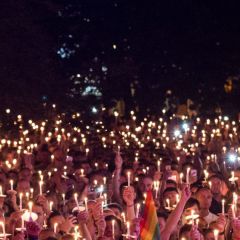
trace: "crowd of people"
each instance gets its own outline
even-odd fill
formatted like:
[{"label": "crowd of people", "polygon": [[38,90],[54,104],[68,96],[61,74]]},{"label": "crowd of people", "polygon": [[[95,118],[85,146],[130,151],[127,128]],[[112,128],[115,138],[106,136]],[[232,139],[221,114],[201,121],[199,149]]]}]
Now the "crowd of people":
[{"label": "crowd of people", "polygon": [[[13,119],[15,130],[1,133],[0,147],[1,151],[0,182],[0,238],[17,240],[28,239],[50,240],[59,239],[65,240],[78,239],[94,240],[133,239],[151,240],[141,238],[141,222],[145,217],[144,212],[147,194],[151,193],[154,200],[160,234],[160,239],[207,240],[240,239],[240,200],[239,196],[240,176],[240,167],[239,122],[220,116],[214,119],[197,118],[192,120],[185,118],[180,119],[173,116],[169,118],[148,116],[140,121],[132,111],[130,120],[115,121],[111,126],[100,120],[84,122],[79,113],[68,115],[62,113],[53,115],[51,119],[27,120],[19,115]],[[144,219],[150,227],[151,219]]]}]

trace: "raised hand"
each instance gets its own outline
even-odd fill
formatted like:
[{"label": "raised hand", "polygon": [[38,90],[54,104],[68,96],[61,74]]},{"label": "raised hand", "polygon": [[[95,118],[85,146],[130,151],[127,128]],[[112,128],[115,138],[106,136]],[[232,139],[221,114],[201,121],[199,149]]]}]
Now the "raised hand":
[{"label": "raised hand", "polygon": [[115,158],[115,166],[117,170],[120,170],[122,167],[123,160],[119,152],[117,152]]},{"label": "raised hand", "polygon": [[67,233],[69,233],[74,226],[75,223],[76,225],[77,221],[77,220],[75,216],[71,215],[67,217],[64,222],[60,225],[59,229],[64,232]]},{"label": "raised hand", "polygon": [[80,211],[77,216],[77,219],[80,225],[87,224],[87,222],[89,217],[88,212],[84,210],[85,211]]},{"label": "raised hand", "polygon": [[127,206],[132,206],[134,203],[134,199],[135,201],[136,195],[134,190],[135,189],[131,186],[124,188],[123,193],[123,199],[125,202]]}]

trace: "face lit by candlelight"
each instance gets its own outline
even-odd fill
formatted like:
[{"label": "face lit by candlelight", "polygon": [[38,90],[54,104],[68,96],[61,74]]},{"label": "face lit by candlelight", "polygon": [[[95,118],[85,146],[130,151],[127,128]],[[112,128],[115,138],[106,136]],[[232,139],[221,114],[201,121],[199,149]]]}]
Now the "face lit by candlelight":
[{"label": "face lit by candlelight", "polygon": [[200,206],[200,209],[204,209],[208,210],[210,208],[212,201],[212,194],[210,190],[206,188],[204,188],[200,190],[196,193],[196,197],[199,202]]},{"label": "face lit by candlelight", "polygon": [[153,183],[153,182],[152,178],[151,178],[147,176],[145,176],[142,180],[141,178],[141,182],[140,180],[138,186],[140,190],[142,193],[146,192],[151,189],[152,189]]},{"label": "face lit by candlelight", "polygon": [[[106,226],[104,236],[108,238],[112,239],[113,233],[113,229],[112,218],[110,216],[105,218],[106,224]],[[115,220],[114,229],[114,239],[119,240],[121,237],[122,233],[121,228],[117,220]]]}]

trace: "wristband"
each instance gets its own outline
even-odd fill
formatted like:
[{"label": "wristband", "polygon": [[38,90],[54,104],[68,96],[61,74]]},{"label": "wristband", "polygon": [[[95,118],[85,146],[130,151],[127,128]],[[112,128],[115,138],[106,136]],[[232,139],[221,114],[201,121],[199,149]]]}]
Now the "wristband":
[{"label": "wristband", "polygon": [[127,207],[133,207],[135,205],[133,204],[131,205],[127,205]]}]

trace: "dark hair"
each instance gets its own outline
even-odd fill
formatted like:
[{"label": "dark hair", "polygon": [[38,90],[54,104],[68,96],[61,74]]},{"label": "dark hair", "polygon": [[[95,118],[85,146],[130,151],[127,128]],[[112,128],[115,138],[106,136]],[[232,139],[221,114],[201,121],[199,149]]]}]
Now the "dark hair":
[{"label": "dark hair", "polygon": [[179,233],[179,234],[180,239],[182,234],[183,234],[191,231],[192,225],[188,225],[186,224],[182,226]]},{"label": "dark hair", "polygon": [[160,217],[165,219],[163,220],[167,220],[168,216],[169,215],[165,212],[157,212],[157,216],[159,219]]},{"label": "dark hair", "polygon": [[178,192],[177,188],[171,187],[166,188],[163,192],[163,196],[168,192],[174,192],[178,193]]},{"label": "dark hair", "polygon": [[51,219],[57,216],[61,216],[61,213],[57,211],[54,210],[49,216],[47,222],[47,224],[50,228],[51,224],[50,223]]},{"label": "dark hair", "polygon": [[194,206],[194,205],[198,205],[197,206],[200,210],[200,205],[198,200],[194,198],[190,198],[186,203],[184,209],[190,208]]}]

